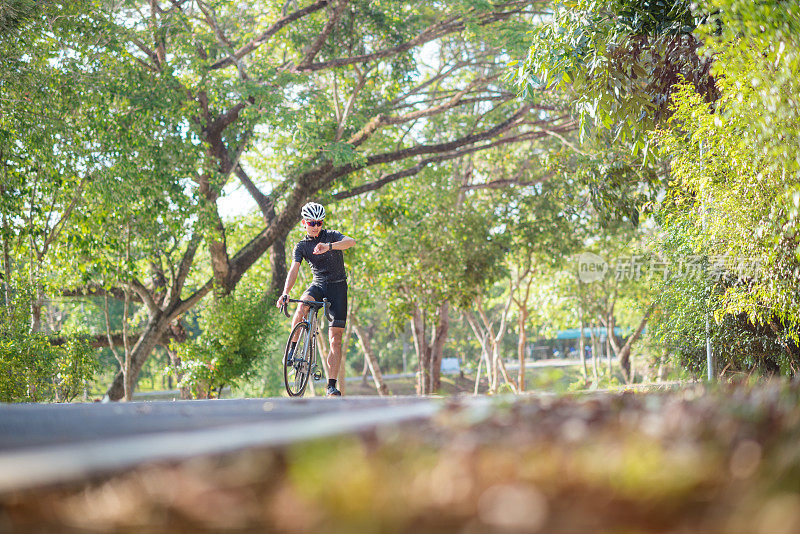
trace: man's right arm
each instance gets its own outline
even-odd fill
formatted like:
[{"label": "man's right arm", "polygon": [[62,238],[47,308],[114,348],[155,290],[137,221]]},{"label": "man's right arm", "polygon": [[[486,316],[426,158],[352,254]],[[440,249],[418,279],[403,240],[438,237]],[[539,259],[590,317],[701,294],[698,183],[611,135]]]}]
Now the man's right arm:
[{"label": "man's right arm", "polygon": [[280,307],[284,300],[288,298],[289,293],[293,287],[297,279],[300,267],[300,263],[296,261],[292,263],[292,264],[287,275],[283,292],[276,305],[278,307]]}]

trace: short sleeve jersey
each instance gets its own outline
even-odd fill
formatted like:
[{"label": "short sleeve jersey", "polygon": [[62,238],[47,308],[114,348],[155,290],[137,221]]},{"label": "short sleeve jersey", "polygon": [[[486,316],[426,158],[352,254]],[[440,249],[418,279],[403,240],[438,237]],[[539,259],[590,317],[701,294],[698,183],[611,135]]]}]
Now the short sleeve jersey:
[{"label": "short sleeve jersey", "polygon": [[331,243],[340,241],[345,237],[340,232],[324,229],[314,238],[307,236],[297,243],[294,249],[294,261],[300,263],[305,259],[311,267],[314,283],[329,283],[345,281],[346,277],[343,255],[343,251],[337,250],[326,251],[322,254],[313,255],[313,250],[318,243]]}]

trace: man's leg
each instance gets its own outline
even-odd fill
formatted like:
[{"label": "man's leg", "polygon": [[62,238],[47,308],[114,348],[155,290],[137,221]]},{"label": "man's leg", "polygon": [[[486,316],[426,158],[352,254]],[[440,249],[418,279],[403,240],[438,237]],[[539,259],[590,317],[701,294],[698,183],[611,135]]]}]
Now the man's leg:
[{"label": "man's leg", "polygon": [[328,380],[329,387],[327,393],[329,395],[342,395],[335,387],[342,359],[342,339],[347,317],[347,286],[346,282],[336,283],[328,284],[327,289],[328,297],[331,303],[329,312],[331,321],[329,329],[330,350],[327,358],[329,375]]},{"label": "man's leg", "polygon": [[342,353],[342,339],[345,328],[335,327],[331,326],[329,329],[330,350],[327,359],[329,374],[328,378],[335,380],[338,376]]}]

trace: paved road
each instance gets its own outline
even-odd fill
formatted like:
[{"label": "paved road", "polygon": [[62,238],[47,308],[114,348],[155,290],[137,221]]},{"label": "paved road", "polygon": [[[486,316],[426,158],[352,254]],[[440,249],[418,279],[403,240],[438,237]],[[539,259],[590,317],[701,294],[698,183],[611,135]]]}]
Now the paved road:
[{"label": "paved road", "polygon": [[[455,399],[403,397],[350,396],[336,399],[317,398],[291,399],[283,398],[105,404],[30,404],[0,405],[0,494],[120,472],[145,463],[178,461],[199,456],[233,453],[247,449],[287,445],[296,442],[428,420]],[[481,418],[490,413],[491,398],[467,396],[456,402],[469,418]],[[682,387],[682,382],[642,387],[659,389]],[[591,395],[614,393],[619,391],[594,391]]]},{"label": "paved road", "polygon": [[391,406],[402,406],[429,401],[415,397],[385,397],[345,397],[341,399],[313,398],[291,399],[286,398],[202,400],[174,402],[168,401],[100,404],[0,404],[0,452],[17,449],[108,439],[170,431],[175,432],[245,424],[284,421],[298,421],[308,417],[339,412],[344,413]]},{"label": "paved road", "polygon": [[144,463],[180,460],[202,455],[227,453],[254,447],[274,446],[429,418],[443,406],[442,400],[414,397],[348,397],[337,399],[316,398],[292,399],[281,398],[111,404],[54,404],[0,405],[0,493],[4,492],[85,478],[92,475],[116,472]]}]

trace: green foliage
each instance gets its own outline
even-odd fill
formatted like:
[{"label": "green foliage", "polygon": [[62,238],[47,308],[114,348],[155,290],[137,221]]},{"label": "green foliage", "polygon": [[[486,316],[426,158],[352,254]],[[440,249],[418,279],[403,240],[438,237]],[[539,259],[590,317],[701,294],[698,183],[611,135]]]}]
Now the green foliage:
[{"label": "green foliage", "polygon": [[659,219],[664,228],[663,247],[674,255],[701,254],[709,267],[715,263],[727,263],[716,275],[688,281],[665,291],[668,305],[657,330],[688,368],[697,369],[705,367],[704,318],[711,315],[714,350],[732,370],[758,369],[763,372],[793,375],[800,369],[800,296],[796,287],[800,278],[800,242],[798,238],[798,207],[800,203],[800,164],[796,149],[800,140],[800,115],[797,98],[800,69],[800,42],[798,38],[799,2],[765,2],[757,4],[733,0],[710,3],[711,8],[720,9],[720,31],[707,30],[706,47],[716,57],[713,71],[718,77],[719,99],[711,106],[687,83],[675,91],[670,127],[655,134],[665,154],[672,158],[671,191],[661,206]]},{"label": "green foliage", "polygon": [[67,402],[71,401],[83,393],[99,371],[99,364],[95,350],[91,346],[86,335],[71,335],[66,338],[64,345],[60,347],[55,363],[55,377],[54,396],[56,401]]},{"label": "green foliage", "polygon": [[532,43],[526,60],[521,63],[513,62],[513,75],[523,97],[530,98],[543,88],[554,88],[571,91],[574,107],[580,117],[582,137],[592,130],[609,131],[614,139],[633,144],[634,149],[643,149],[647,144],[641,135],[667,115],[672,86],[683,77],[708,94],[713,93],[713,81],[707,77],[708,60],[697,56],[696,49],[699,43],[692,34],[704,18],[693,13],[690,2],[683,0],[558,0],[550,13],[538,20],[532,31]]},{"label": "green foliage", "polygon": [[[522,95],[535,99],[544,87],[566,92],[581,120],[581,135],[592,132],[594,145],[582,144],[589,156],[617,153],[626,146],[634,154],[641,152],[645,163],[657,157],[650,169],[633,163],[620,177],[590,169],[614,166],[592,164],[592,156],[582,163],[592,205],[598,214],[633,212],[656,212],[654,237],[641,250],[652,252],[676,267],[691,256],[700,258],[704,271],[696,277],[674,276],[653,283],[649,290],[659,296],[661,308],[654,313],[648,334],[670,352],[684,368],[698,373],[705,369],[706,316],[711,320],[710,336],[719,361],[729,370],[795,373],[800,367],[800,319],[798,215],[800,211],[800,115],[797,97],[800,92],[800,2],[713,0],[692,4],[682,1],[564,0],[534,24],[532,45],[526,61],[513,67]],[[646,194],[614,193],[614,182],[636,187],[637,182],[653,188]],[[659,157],[670,163],[664,181],[652,171],[664,173]]]},{"label": "green foliage", "polygon": [[0,34],[16,29],[35,13],[37,5],[36,0],[0,0]]},{"label": "green foliage", "polygon": [[[279,384],[280,362],[281,353],[275,351],[275,337],[279,335],[274,305],[257,292],[238,290],[232,294],[216,299],[202,312],[200,321],[201,333],[196,338],[176,347],[182,364],[179,368],[171,367],[170,372],[181,377],[178,385],[189,389],[193,396],[203,398],[212,396],[225,386],[239,386],[253,377],[258,369],[269,372],[262,378],[266,384]],[[267,393],[276,393],[277,386],[268,389]]]},{"label": "green foliage", "polygon": [[58,346],[52,344],[50,337],[40,332],[30,333],[30,309],[32,294],[29,288],[23,285],[16,290],[11,306],[0,304],[0,402],[41,402],[46,401],[69,402],[83,392],[98,370],[98,364],[93,351],[86,339],[79,335],[67,336],[63,344]]},{"label": "green foliage", "polygon": [[496,227],[495,208],[488,200],[472,196],[461,199],[449,180],[442,173],[429,177],[428,183],[387,189],[366,206],[370,225],[361,229],[363,237],[355,250],[357,257],[350,261],[359,265],[357,283],[370,295],[381,295],[388,303],[391,315],[400,325],[410,313],[412,304],[432,312],[444,299],[460,306],[468,306],[486,286],[505,272],[502,263],[508,244],[500,228]]}]

